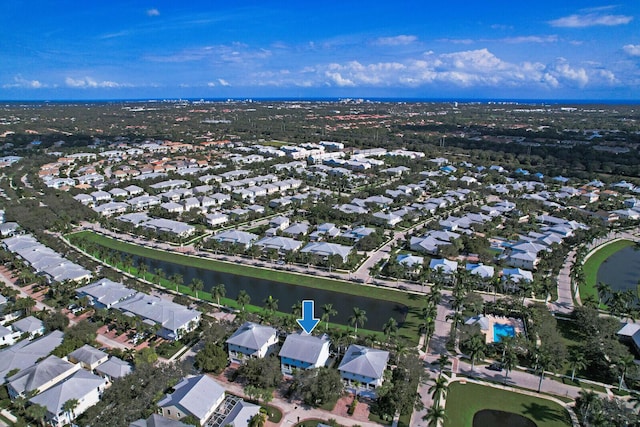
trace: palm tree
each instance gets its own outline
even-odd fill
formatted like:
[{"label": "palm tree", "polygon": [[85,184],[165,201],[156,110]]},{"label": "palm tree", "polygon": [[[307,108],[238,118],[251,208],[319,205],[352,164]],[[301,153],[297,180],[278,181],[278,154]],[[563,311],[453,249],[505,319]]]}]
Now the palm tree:
[{"label": "palm tree", "polygon": [[26,411],[27,416],[39,422],[44,427],[45,425],[45,418],[47,413],[47,409],[43,406],[38,404],[31,404]]},{"label": "palm tree", "polygon": [[443,376],[442,375],[444,371],[451,363],[449,359],[449,356],[445,353],[441,353],[436,363],[439,365],[439,376]]},{"label": "palm tree", "polygon": [[162,280],[165,278],[166,274],[164,270],[160,268],[156,268],[154,271],[158,282],[158,285],[160,285]]},{"label": "palm tree", "polygon": [[389,318],[389,319],[383,326],[383,331],[384,333],[387,337],[387,341],[390,339],[391,335],[396,333],[398,329],[398,325],[396,320],[393,318]]},{"label": "palm tree", "polygon": [[264,427],[268,418],[267,413],[265,412],[261,409],[259,412],[252,417],[251,418],[249,422],[249,427]]},{"label": "palm tree", "polygon": [[484,336],[480,334],[474,334],[465,342],[466,346],[469,350],[470,354],[470,358],[472,362],[472,371],[474,370],[475,362],[479,360],[484,357],[484,351],[486,347]]},{"label": "palm tree", "polygon": [[598,306],[600,307],[601,305],[603,300],[607,300],[612,291],[612,289],[610,285],[603,282],[599,282],[596,284],[596,288],[598,295]]},{"label": "palm tree", "polygon": [[68,420],[70,421],[74,418],[75,418],[74,410],[78,407],[79,403],[80,402],[76,399],[68,399],[63,405],[61,409],[67,414],[67,415]]},{"label": "palm tree", "polygon": [[265,311],[273,313],[274,312],[278,309],[278,299],[274,299],[270,294],[263,302],[264,302],[264,307]]},{"label": "palm tree", "polygon": [[241,307],[241,309],[244,313],[245,309],[245,306],[250,303],[250,297],[248,293],[244,290],[240,290],[238,295],[236,299],[236,301]]},{"label": "palm tree", "polygon": [[214,286],[211,292],[212,292],[212,297],[216,298],[216,300],[219,307],[220,305],[220,298],[224,298],[226,295],[226,289],[224,284],[221,283],[215,286]]},{"label": "palm tree", "polygon": [[504,380],[504,384],[506,384],[508,377],[509,372],[516,366],[517,358],[515,352],[510,348],[505,346],[505,350],[503,353],[502,362],[502,366],[505,371]]},{"label": "palm tree", "polygon": [[585,369],[586,365],[586,359],[582,350],[578,348],[572,348],[569,353],[569,360],[570,366],[572,370],[571,379],[572,383],[575,379],[575,374],[577,370]]},{"label": "palm tree", "polygon": [[616,362],[619,374],[619,385],[618,390],[620,391],[624,382],[625,375],[629,367],[634,364],[634,358],[632,354],[627,354],[620,357]]},{"label": "palm tree", "polygon": [[204,283],[201,279],[197,278],[193,278],[190,286],[191,290],[195,293],[195,297],[198,298],[198,291],[203,289],[204,285]]},{"label": "palm tree", "polygon": [[353,313],[349,318],[349,323],[353,326],[355,327],[354,334],[358,335],[357,334],[358,325],[363,326],[367,319],[366,315],[366,311],[361,309],[357,307],[353,307]]},{"label": "palm tree", "polygon": [[139,262],[138,267],[138,274],[143,280],[146,279],[146,275],[148,270],[148,268],[146,264],[142,262]]},{"label": "palm tree", "polygon": [[329,330],[328,329],[328,325],[330,317],[335,316],[339,313],[336,312],[338,311],[333,308],[333,304],[329,303],[328,304],[324,304],[322,307],[323,314],[322,314],[321,318],[325,323],[325,331]]},{"label": "palm tree", "polygon": [[302,318],[302,305],[301,301],[297,301],[296,303],[292,305],[291,310],[292,310],[292,314],[295,319]]},{"label": "palm tree", "polygon": [[428,422],[428,427],[437,427],[446,417],[445,413],[445,409],[435,405],[435,404],[428,409],[426,414],[423,418],[423,420]]},{"label": "palm tree", "polygon": [[584,420],[588,418],[594,403],[599,399],[598,395],[594,391],[582,389],[579,393],[579,396],[577,400],[578,405],[577,405],[581,413],[581,418]]},{"label": "palm tree", "polygon": [[170,280],[176,285],[176,292],[179,292],[179,287],[182,283],[183,284],[184,279],[182,275],[178,273],[176,273],[172,275]]},{"label": "palm tree", "polygon": [[428,390],[434,402],[434,406],[439,406],[441,398],[445,398],[448,391],[448,383],[447,385],[448,380],[446,378],[439,376],[435,380],[433,385]]}]

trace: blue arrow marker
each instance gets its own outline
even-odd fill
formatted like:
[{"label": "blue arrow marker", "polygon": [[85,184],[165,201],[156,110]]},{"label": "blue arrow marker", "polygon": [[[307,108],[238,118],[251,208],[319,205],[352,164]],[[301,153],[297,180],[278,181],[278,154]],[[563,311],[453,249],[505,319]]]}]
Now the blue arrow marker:
[{"label": "blue arrow marker", "polygon": [[302,305],[302,318],[297,320],[297,322],[307,334],[311,334],[311,333],[316,327],[320,320],[314,317],[314,300],[303,300]]}]

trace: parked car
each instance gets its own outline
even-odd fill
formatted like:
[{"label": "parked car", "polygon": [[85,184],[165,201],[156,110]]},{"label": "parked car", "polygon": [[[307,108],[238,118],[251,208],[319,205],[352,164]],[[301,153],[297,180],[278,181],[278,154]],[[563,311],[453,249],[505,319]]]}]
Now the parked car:
[{"label": "parked car", "polygon": [[502,371],[503,368],[501,363],[497,362],[494,362],[487,366],[487,369],[495,371]]}]

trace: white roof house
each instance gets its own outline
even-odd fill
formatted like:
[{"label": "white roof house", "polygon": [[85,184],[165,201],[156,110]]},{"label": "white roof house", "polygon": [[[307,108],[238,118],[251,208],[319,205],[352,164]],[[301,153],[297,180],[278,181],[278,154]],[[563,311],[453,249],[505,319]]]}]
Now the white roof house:
[{"label": "white roof house", "polygon": [[347,350],[338,368],[341,376],[348,386],[352,386],[357,382],[362,390],[373,390],[381,385],[384,379],[383,375],[388,363],[389,356],[389,352],[352,344]]},{"label": "white roof house", "polygon": [[298,250],[302,246],[303,242],[291,238],[276,236],[266,237],[254,243],[255,246],[263,247],[263,250],[268,249],[274,249],[280,252],[293,252]]},{"label": "white roof house", "polygon": [[15,369],[22,370],[33,365],[40,359],[47,356],[57,347],[62,343],[64,334],[60,331],[54,331],[33,341],[28,341],[24,340],[10,347],[0,351],[0,380],[4,380],[7,374]]},{"label": "white roof house", "polygon": [[52,354],[38,363],[20,371],[7,379],[7,386],[10,398],[14,399],[18,396],[23,396],[32,391],[42,392],[48,389],[58,382],[80,369],[80,365],[75,365]]},{"label": "white roof house", "polygon": [[28,333],[31,337],[43,334],[45,330],[44,324],[41,320],[36,318],[32,316],[28,316],[13,323],[12,326],[13,330],[22,333]]},{"label": "white roof house", "polygon": [[79,363],[84,368],[91,371],[101,364],[107,361],[109,355],[103,351],[86,344],[67,355],[69,360],[74,363]]},{"label": "white roof house", "polygon": [[233,229],[231,230],[226,230],[216,234],[212,238],[219,242],[224,243],[235,244],[243,246],[247,248],[255,241],[259,238],[257,235],[250,233]]},{"label": "white roof house", "polygon": [[[98,402],[102,393],[107,385],[107,380],[81,369],[49,389],[28,400],[32,403],[44,406],[47,410],[46,419],[51,424],[55,426],[61,426],[69,423],[79,415]],[[62,410],[63,404],[72,399],[78,400],[78,405],[71,413]]]},{"label": "white roof house", "polygon": [[333,255],[340,255],[345,263],[353,247],[338,244],[323,242],[310,242],[300,251],[303,253],[311,253],[315,254],[319,256],[326,257]]},{"label": "white roof house", "polygon": [[458,263],[447,259],[431,259],[429,267],[433,270],[438,270],[445,274],[451,274],[457,272]]},{"label": "white roof house", "polygon": [[468,263],[466,265],[466,270],[470,272],[470,274],[481,277],[483,279],[489,279],[493,277],[495,270],[493,266],[488,266],[481,263],[478,264]]},{"label": "white roof house", "polygon": [[110,381],[126,376],[132,372],[132,368],[131,364],[120,359],[112,356],[106,361],[95,368],[95,372],[102,377],[106,378]]},{"label": "white roof house", "polygon": [[197,327],[200,321],[201,316],[201,312],[193,310],[178,304],[156,297],[147,295],[143,293],[138,293],[132,297],[116,303],[113,307],[118,309],[126,313],[130,313],[160,325],[157,334],[165,339],[176,340]]},{"label": "white roof house", "polygon": [[202,426],[209,419],[219,405],[223,402],[225,395],[225,389],[215,381],[205,374],[193,377],[185,378],[174,387],[174,392],[167,395],[157,403],[164,417],[179,420],[190,415],[194,416]]},{"label": "white roof house", "polygon": [[423,265],[424,261],[423,257],[407,254],[399,254],[397,258],[398,263],[405,266],[410,268],[419,267]]},{"label": "white roof house", "polygon": [[270,354],[278,342],[277,332],[275,328],[250,322],[246,322],[239,328],[234,333],[226,342],[228,347],[229,357],[233,363],[242,363],[248,358],[262,358]]},{"label": "white roof house", "polygon": [[279,353],[281,361],[281,369],[284,375],[291,375],[294,369],[310,369],[325,366],[329,357],[329,350],[330,342],[327,335],[319,336],[321,337],[309,335],[300,331],[300,332],[288,335]]},{"label": "white roof house", "polygon": [[119,282],[115,282],[105,278],[98,281],[77,289],[76,288],[76,293],[81,298],[85,296],[89,298],[90,304],[98,308],[110,308],[117,303],[131,297],[136,294],[136,291],[128,288]]}]

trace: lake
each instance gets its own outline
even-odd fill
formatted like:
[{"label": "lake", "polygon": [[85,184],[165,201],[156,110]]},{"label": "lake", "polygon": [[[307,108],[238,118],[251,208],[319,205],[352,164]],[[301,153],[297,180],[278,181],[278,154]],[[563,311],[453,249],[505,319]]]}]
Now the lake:
[{"label": "lake", "polygon": [[[268,295],[278,300],[278,311],[289,313],[296,302],[308,299],[315,300],[315,317],[319,318],[322,314],[321,305],[331,303],[338,314],[331,318],[331,322],[341,324],[348,324],[348,318],[351,316],[354,306],[366,311],[367,320],[363,327],[367,329],[381,331],[385,322],[392,317],[397,321],[399,326],[404,323],[408,308],[401,304],[389,301],[346,294],[294,285],[205,269],[138,256],[133,256],[134,265],[145,263],[150,274],[161,268],[169,278],[176,273],[182,275],[187,286],[193,278],[200,278],[204,283],[204,291],[210,291],[212,287],[221,283],[225,285],[227,298],[236,299],[240,290],[244,290],[251,296],[251,304],[261,306]],[[345,282],[345,287],[362,285]]]},{"label": "lake", "polygon": [[610,285],[613,290],[620,291],[633,290],[637,296],[638,281],[640,280],[640,250],[634,245],[622,249],[612,255],[603,262],[599,268],[597,275],[597,283],[602,282]]}]

